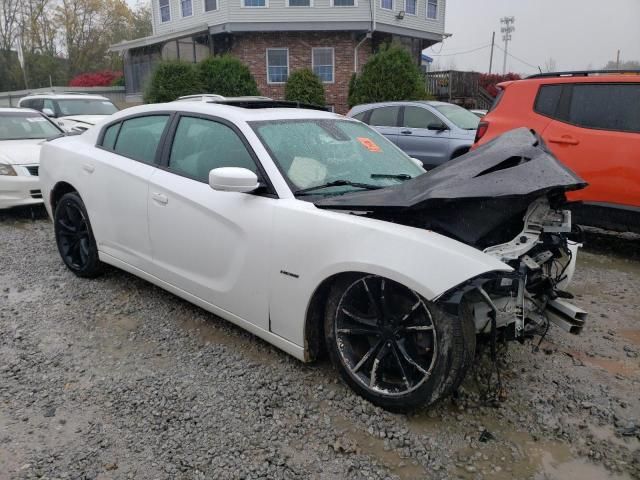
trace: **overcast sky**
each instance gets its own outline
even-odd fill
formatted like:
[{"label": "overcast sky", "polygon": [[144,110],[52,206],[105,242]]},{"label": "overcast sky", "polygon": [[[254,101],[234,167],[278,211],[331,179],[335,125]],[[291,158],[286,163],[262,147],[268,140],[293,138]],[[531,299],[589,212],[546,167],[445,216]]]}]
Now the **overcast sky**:
[{"label": "overcast sky", "polygon": [[[534,73],[538,64],[544,69],[545,64],[550,58],[554,59],[558,70],[570,70],[602,67],[610,60],[615,60],[617,50],[621,49],[621,60],[640,60],[640,0],[447,0],[445,31],[454,35],[442,44],[438,44],[424,51],[439,62],[441,68],[446,69],[452,66],[462,70],[488,71],[490,47],[469,53],[459,53],[489,45],[491,41],[491,32],[496,30],[496,43],[503,48],[499,19],[504,16],[515,16],[515,30],[508,48],[509,52],[526,63],[508,57],[507,70],[522,73]],[[493,71],[502,73],[503,53],[497,48],[494,54]]]}]

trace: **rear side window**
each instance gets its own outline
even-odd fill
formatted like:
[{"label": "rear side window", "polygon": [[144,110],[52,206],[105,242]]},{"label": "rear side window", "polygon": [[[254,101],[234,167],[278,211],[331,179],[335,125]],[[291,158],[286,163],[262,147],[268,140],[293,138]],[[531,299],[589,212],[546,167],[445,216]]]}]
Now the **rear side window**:
[{"label": "rear side window", "polygon": [[364,121],[364,119],[367,113],[369,113],[366,111],[364,111],[357,114],[353,115],[353,119],[354,118],[360,121]]},{"label": "rear side window", "polygon": [[120,129],[121,123],[116,124],[112,125],[106,129],[103,139],[102,144],[103,147],[113,151],[115,143],[119,129]]},{"label": "rear side window", "polygon": [[570,103],[569,118],[570,123],[587,128],[632,132],[640,132],[640,84],[574,84]]},{"label": "rear side window", "polygon": [[493,111],[498,105],[502,99],[503,96],[505,91],[504,89],[500,88],[497,95],[493,101],[493,102],[488,111],[489,112]]},{"label": "rear side window", "polygon": [[142,162],[152,164],[154,162],[158,146],[169,117],[169,115],[154,115],[132,118],[123,122],[115,145],[114,151],[119,154]]},{"label": "rear side window", "polygon": [[399,106],[390,106],[378,108],[372,111],[370,119],[369,124],[373,126],[385,126],[394,127],[398,126],[398,120],[400,108]]},{"label": "rear side window", "polygon": [[558,110],[558,104],[559,106],[563,85],[542,85],[537,96],[535,104],[535,111],[540,114],[550,117],[555,117]]}]

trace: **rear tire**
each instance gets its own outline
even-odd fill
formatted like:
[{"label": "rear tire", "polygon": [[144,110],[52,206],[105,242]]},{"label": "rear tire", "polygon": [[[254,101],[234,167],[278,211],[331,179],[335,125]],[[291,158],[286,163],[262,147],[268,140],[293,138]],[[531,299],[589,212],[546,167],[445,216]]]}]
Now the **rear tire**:
[{"label": "rear tire", "polygon": [[354,274],[340,278],[331,288],[325,312],[325,339],[331,360],[343,379],[355,392],[380,407],[394,411],[405,411],[434,403],[448,393],[464,376],[469,365],[469,352],[464,337],[461,319],[446,313],[410,289],[396,282],[379,276]]},{"label": "rear tire", "polygon": [[62,259],[66,266],[77,276],[87,278],[93,278],[101,274],[104,269],[104,265],[99,259],[97,245],[95,241],[86,209],[82,200],[77,192],[71,192],[64,195],[57,204],[54,214],[54,228],[57,246]]}]

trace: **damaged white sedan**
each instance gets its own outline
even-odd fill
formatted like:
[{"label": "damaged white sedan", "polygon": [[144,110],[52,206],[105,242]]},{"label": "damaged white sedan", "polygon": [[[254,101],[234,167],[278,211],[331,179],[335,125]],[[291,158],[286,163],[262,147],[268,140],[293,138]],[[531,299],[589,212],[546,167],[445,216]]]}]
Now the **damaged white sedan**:
[{"label": "damaged white sedan", "polygon": [[574,331],[581,329],[585,314],[562,299],[574,269],[578,245],[570,241],[571,215],[563,209],[565,191],[584,187],[584,182],[552,157],[534,134],[525,129],[514,131],[465,156],[427,173],[389,141],[362,123],[327,112],[287,107],[283,102],[255,101],[228,104],[191,102],[141,106],[115,114],[108,123],[90,129],[83,135],[57,139],[44,145],[41,158],[41,178],[45,204],[54,221],[55,236],[63,262],[78,276],[93,277],[100,273],[104,263],[124,269],[237,324],[305,362],[314,359],[325,349],[347,384],[378,406],[404,408],[431,403],[456,388],[473,362],[477,334],[518,339],[546,331],[550,319]]}]

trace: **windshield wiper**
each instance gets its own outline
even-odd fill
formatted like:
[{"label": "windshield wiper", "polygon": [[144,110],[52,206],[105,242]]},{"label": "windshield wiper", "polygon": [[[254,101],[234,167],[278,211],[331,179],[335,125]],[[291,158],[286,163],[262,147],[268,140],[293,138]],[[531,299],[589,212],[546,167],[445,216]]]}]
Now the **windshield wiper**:
[{"label": "windshield wiper", "polygon": [[370,175],[370,178],[374,179],[379,178],[388,178],[402,180],[408,180],[413,178],[411,175],[407,174],[388,174],[378,173],[374,173]]},{"label": "windshield wiper", "polygon": [[372,190],[383,188],[382,186],[368,184],[349,181],[350,180],[335,180],[330,182],[323,184],[310,187],[293,191],[294,195],[303,195],[313,191],[322,189],[327,188],[341,186],[350,186],[359,188],[363,189]]}]

